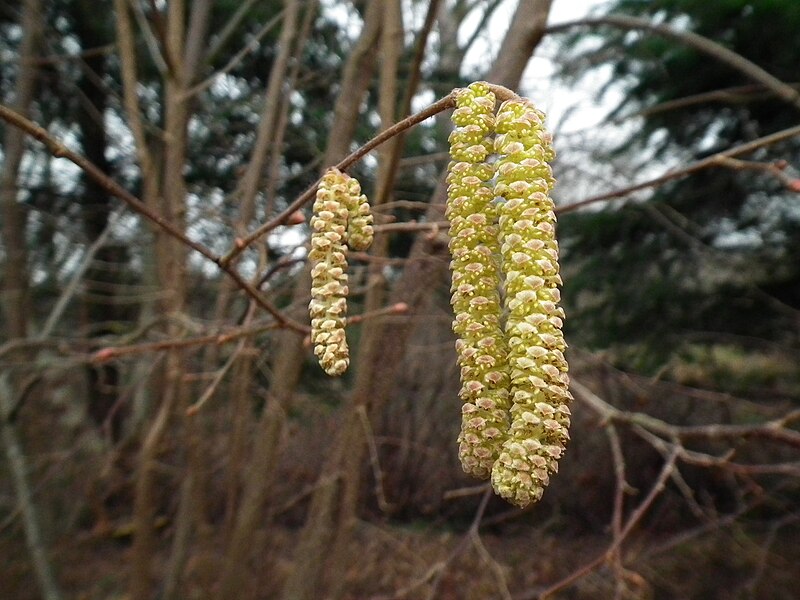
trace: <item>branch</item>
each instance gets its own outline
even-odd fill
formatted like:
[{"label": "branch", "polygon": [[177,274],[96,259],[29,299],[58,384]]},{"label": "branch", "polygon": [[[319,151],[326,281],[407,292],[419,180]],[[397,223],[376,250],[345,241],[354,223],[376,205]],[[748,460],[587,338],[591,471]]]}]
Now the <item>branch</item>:
[{"label": "branch", "polygon": [[[419,112],[406,118],[385,130],[350,154],[334,166],[341,171],[345,171],[351,166],[387,140],[437,114],[454,106],[454,95],[452,92]],[[294,201],[276,216],[245,237],[237,240],[235,246],[220,261],[220,266],[228,265],[232,261],[253,242],[270,231],[285,223],[288,218],[313,198],[321,179],[320,177]]]},{"label": "branch", "polygon": [[737,53],[701,35],[692,32],[679,30],[665,24],[655,24],[645,19],[622,15],[608,15],[603,17],[589,18],[551,26],[546,29],[547,33],[559,33],[575,27],[608,25],[626,30],[637,29],[650,31],[664,37],[674,39],[695,49],[729,66],[762,85],[784,101],[800,109],[800,93],[791,86],[778,79],[754,63]]},{"label": "branch", "polygon": [[618,422],[640,427],[670,440],[752,438],[766,439],[800,449],[800,432],[784,427],[799,417],[800,409],[778,419],[755,425],[726,425],[718,424],[691,426],[676,426],[646,414],[622,411],[609,404],[580,383],[574,380],[570,384],[577,397],[591,408],[607,422]]},{"label": "branch", "polygon": [[60,600],[63,596],[59,588],[41,533],[42,527],[33,499],[33,495],[28,478],[28,463],[14,427],[9,418],[12,390],[5,373],[0,378],[0,437],[9,467],[10,476],[13,483],[18,509],[22,518],[26,542],[42,596],[46,600]]},{"label": "branch", "polygon": [[524,594],[517,600],[528,600],[536,597],[545,600],[557,592],[579,580],[604,564],[611,558],[634,528],[639,522],[665,488],[667,479],[672,475],[679,453],[679,448],[674,448],[665,461],[657,478],[646,497],[631,515],[625,526],[606,551],[565,578],[544,590],[541,594]]},{"label": "branch", "polygon": [[[211,250],[190,238],[135,196],[123,188],[85,157],[70,150],[59,141],[48,134],[43,128],[0,103],[0,119],[4,120],[44,144],[55,158],[65,158],[75,164],[110,194],[120,199],[133,209],[174,238],[215,264],[230,277],[262,308],[271,314],[281,326],[305,334],[311,331],[308,327],[285,316],[274,306],[250,283],[245,280],[234,268],[214,254]],[[291,212],[284,217],[290,216]]]},{"label": "branch", "polygon": [[[258,0],[246,0],[240,4],[235,12],[223,27],[212,42],[204,58],[205,64],[211,64],[224,45],[228,42],[248,12]],[[280,18],[283,9],[275,16]]]},{"label": "branch", "polygon": [[159,352],[167,350],[196,346],[217,345],[222,345],[240,338],[258,334],[275,328],[275,323],[265,324],[261,323],[252,326],[235,328],[219,333],[177,340],[171,339],[155,342],[125,346],[111,346],[100,349],[91,356],[91,363],[99,364],[125,356],[148,353]]},{"label": "branch", "polygon": [[634,192],[658,186],[673,180],[680,179],[707,168],[721,166],[724,159],[752,152],[756,150],[791,138],[800,135],[800,124],[731,148],[708,157],[691,163],[685,167],[667,172],[655,178],[617,190],[606,192],[572,203],[560,206],[555,209],[556,214],[567,214],[585,206],[608,200],[617,199],[627,196]]},{"label": "branch", "polygon": [[[665,101],[656,105],[644,108],[634,113],[619,117],[612,122],[618,124],[635,118],[646,117],[661,113],[713,102],[737,104],[742,104],[761,99],[771,96],[769,90],[765,90],[764,86],[759,84],[749,84],[710,91]],[[796,89],[800,87],[799,83],[791,83],[791,87]]]},{"label": "branch", "polygon": [[[162,43],[160,43],[149,24],[147,18],[141,5],[137,0],[128,0],[128,4],[133,11],[136,20],[144,37],[146,46],[150,54],[154,64],[162,77],[165,77],[169,69],[168,61],[166,56],[162,54]],[[154,20],[158,26],[162,24],[157,19],[159,15],[157,9],[154,9]],[[158,27],[159,36],[163,43],[163,29]]]}]

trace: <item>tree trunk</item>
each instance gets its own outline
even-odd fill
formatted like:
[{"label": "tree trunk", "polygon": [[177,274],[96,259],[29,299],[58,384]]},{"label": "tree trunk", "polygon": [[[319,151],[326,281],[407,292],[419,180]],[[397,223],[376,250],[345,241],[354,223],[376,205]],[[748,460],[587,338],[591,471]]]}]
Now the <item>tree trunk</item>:
[{"label": "tree trunk", "polygon": [[[3,144],[4,161],[0,178],[0,208],[2,212],[2,241],[6,250],[6,258],[3,276],[2,299],[1,305],[6,324],[6,339],[25,338],[28,326],[28,289],[26,224],[26,216],[22,207],[18,202],[18,173],[25,147],[25,134],[19,129],[10,125],[5,128]],[[41,6],[39,0],[26,0],[23,6],[21,23],[23,35],[19,53],[20,63],[11,109],[27,117],[34,97],[37,80],[37,71],[34,60],[39,50],[42,35]]]},{"label": "tree trunk", "polygon": [[[2,242],[5,247],[6,258],[0,307],[5,318],[5,334],[6,339],[25,338],[28,332],[28,276],[27,265],[26,216],[18,200],[18,185],[19,169],[25,148],[25,134],[17,128],[7,124],[3,143],[4,161],[0,178],[0,209],[2,216]],[[39,589],[44,600],[59,600],[62,596],[45,546],[38,512],[33,501],[33,492],[28,476],[28,464],[11,415],[15,396],[14,384],[9,374],[1,374],[0,379],[0,439],[8,464],[16,500],[22,519],[26,543]],[[11,108],[27,117],[33,102],[37,81],[36,60],[42,41],[41,3],[37,0],[25,0],[22,9],[21,24],[23,35],[19,52],[20,64]]]},{"label": "tree trunk", "polygon": [[[154,481],[156,462],[163,438],[175,410],[186,406],[190,388],[182,383],[184,371],[183,350],[173,349],[167,352],[164,368],[163,393],[157,413],[146,434],[140,451],[135,489],[134,512],[135,537],[132,551],[131,596],[134,600],[147,600],[151,595],[152,573],[151,568],[154,551],[154,522],[157,508]],[[168,68],[164,85],[165,121],[161,199],[161,214],[174,226],[183,231],[186,227],[186,184],[183,173],[186,160],[188,119],[190,115],[187,96],[188,78],[184,65],[185,47],[185,5],[183,0],[172,0],[167,6],[164,51]],[[156,258],[161,287],[165,292],[163,307],[166,314],[178,315],[183,311],[186,292],[186,263],[187,249],[175,239],[162,237],[162,243],[156,246]],[[166,331],[174,339],[181,335],[180,327],[171,322]]]}]

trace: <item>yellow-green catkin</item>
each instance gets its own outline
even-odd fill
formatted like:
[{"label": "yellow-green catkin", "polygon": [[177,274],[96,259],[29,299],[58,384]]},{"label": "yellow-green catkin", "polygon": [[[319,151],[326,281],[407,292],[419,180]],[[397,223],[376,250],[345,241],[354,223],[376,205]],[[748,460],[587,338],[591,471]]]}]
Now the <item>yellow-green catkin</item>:
[{"label": "yellow-green catkin", "polygon": [[549,193],[555,183],[549,163],[554,157],[551,140],[543,125],[544,115],[525,99],[503,102],[496,119],[495,151],[498,155],[494,193],[499,199],[499,223],[503,272],[505,281],[506,335],[510,373],[511,426],[492,471],[492,484],[497,493],[512,503],[523,507],[540,499],[552,473],[557,472],[558,461],[569,438],[568,431],[570,420],[567,364],[563,353],[566,347],[561,329],[564,313],[560,306],[558,250],[555,234],[554,206]]},{"label": "yellow-green catkin", "polygon": [[352,198],[352,178],[336,169],[330,169],[324,175],[317,191],[310,224],[312,229],[310,259],[312,263],[312,284],[309,308],[311,320],[311,339],[320,364],[328,375],[334,376],[343,374],[349,365],[349,352],[345,335],[346,298],[348,293],[347,256],[347,228]]},{"label": "yellow-green catkin", "polygon": [[450,137],[451,160],[447,178],[448,185],[447,216],[450,222],[450,243],[452,279],[451,300],[455,316],[453,330],[457,336],[456,350],[461,371],[462,427],[459,439],[459,456],[464,471],[479,478],[488,478],[508,428],[508,390],[509,382],[506,358],[507,350],[503,338],[499,292],[499,246],[496,224],[496,209],[493,203],[494,194],[490,181],[494,175],[494,168],[489,159],[493,151],[493,141],[495,97],[486,84],[478,82],[456,92],[456,106],[452,118],[455,128]]}]

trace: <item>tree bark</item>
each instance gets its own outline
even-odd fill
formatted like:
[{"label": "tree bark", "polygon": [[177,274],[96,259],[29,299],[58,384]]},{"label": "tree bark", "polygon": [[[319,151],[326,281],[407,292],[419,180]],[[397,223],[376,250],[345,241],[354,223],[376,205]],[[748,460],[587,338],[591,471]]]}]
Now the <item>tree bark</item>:
[{"label": "tree bark", "polygon": [[[2,242],[5,247],[6,257],[0,306],[6,322],[5,331],[6,339],[25,338],[28,333],[28,276],[27,265],[26,216],[18,201],[18,185],[19,169],[25,148],[23,131],[7,124],[3,143],[4,161],[0,178],[0,209],[2,216]],[[45,600],[60,600],[62,596],[45,545],[28,475],[28,463],[11,416],[14,394],[14,385],[7,373],[0,376],[0,439],[7,460],[18,507],[21,514],[26,543],[40,592]],[[20,62],[11,107],[20,114],[28,116],[34,99],[37,82],[36,60],[42,41],[41,4],[39,0],[25,0],[22,7],[21,24],[23,35],[19,51]]]},{"label": "tree bark", "polygon": [[[4,161],[0,178],[0,208],[2,212],[2,240],[6,250],[6,259],[3,277],[2,308],[6,323],[6,335],[7,339],[24,338],[27,332],[29,310],[27,301],[28,293],[27,253],[26,233],[27,227],[25,212],[18,202],[18,173],[25,147],[25,133],[14,126],[6,126],[3,144]],[[11,108],[24,116],[28,116],[35,92],[37,80],[35,61],[42,39],[41,4],[39,0],[26,0],[23,6],[21,23],[23,35],[19,52],[20,64]]]}]

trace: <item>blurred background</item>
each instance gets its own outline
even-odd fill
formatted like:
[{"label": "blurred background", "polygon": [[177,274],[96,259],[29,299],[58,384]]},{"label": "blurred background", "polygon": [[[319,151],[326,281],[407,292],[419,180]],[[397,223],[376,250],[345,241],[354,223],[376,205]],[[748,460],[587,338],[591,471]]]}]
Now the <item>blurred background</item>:
[{"label": "blurred background", "polygon": [[[142,202],[134,208],[116,198],[113,189],[2,119],[0,334],[0,597],[11,599],[266,599],[797,598],[800,481],[800,82],[800,4],[794,0],[582,0],[21,0],[0,5],[0,96],[3,105],[29,118]],[[554,168],[573,392],[571,444],[541,503],[518,511],[463,474],[456,455],[461,406],[450,309],[443,173],[448,161],[449,112],[441,112],[374,150],[351,168],[373,205],[378,236],[370,252],[350,255],[351,368],[341,379],[324,376],[307,343],[309,203],[253,241],[246,235],[283,213],[324,171],[384,129],[459,87],[483,78],[528,95],[547,115],[558,155]]]}]

